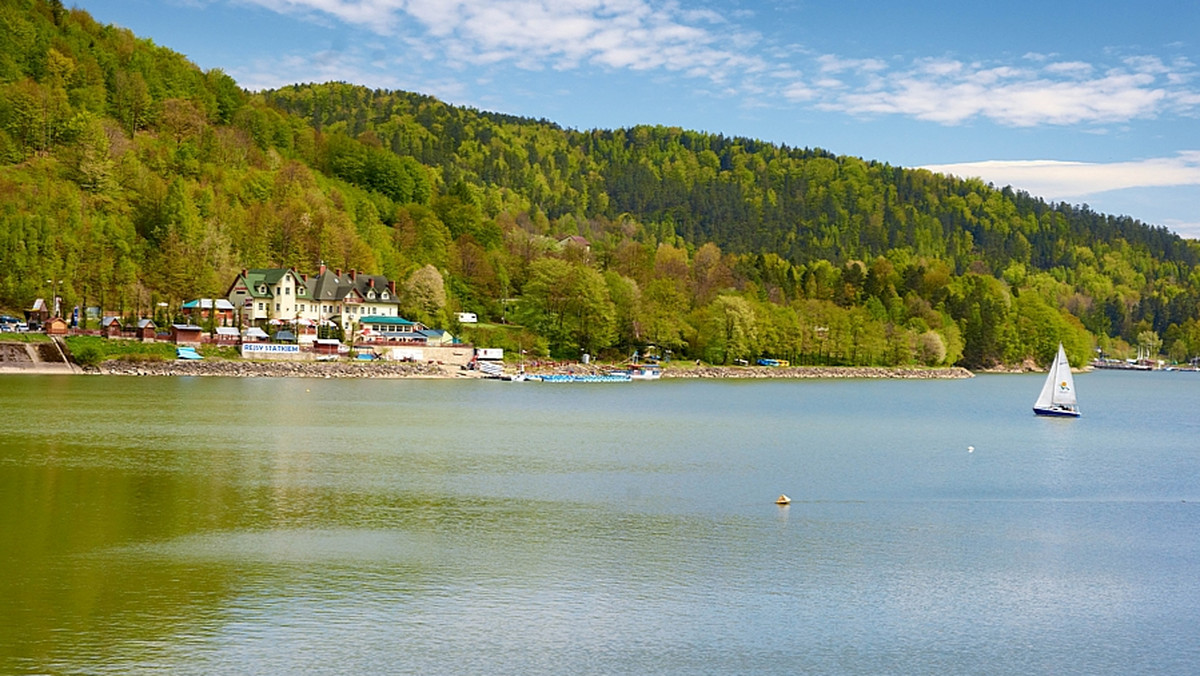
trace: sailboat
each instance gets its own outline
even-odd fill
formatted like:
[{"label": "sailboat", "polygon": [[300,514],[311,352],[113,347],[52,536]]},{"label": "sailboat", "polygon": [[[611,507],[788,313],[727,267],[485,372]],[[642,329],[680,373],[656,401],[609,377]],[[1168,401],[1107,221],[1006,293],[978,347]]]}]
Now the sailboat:
[{"label": "sailboat", "polygon": [[1078,408],[1074,383],[1068,360],[1061,342],[1056,357],[1051,365],[1045,382],[1038,398],[1033,408],[1035,414],[1047,416],[1080,417],[1081,413]]}]

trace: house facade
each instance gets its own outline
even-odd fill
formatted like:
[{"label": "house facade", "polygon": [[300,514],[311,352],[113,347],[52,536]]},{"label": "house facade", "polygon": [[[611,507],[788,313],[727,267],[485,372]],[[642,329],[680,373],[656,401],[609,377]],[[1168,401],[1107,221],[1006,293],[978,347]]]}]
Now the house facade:
[{"label": "house facade", "polygon": [[335,323],[349,334],[364,316],[399,317],[399,302],[394,283],[384,276],[361,274],[354,270],[330,269],[322,265],[314,276],[303,275],[292,268],[243,269],[230,287],[226,297],[234,308],[240,309],[242,325],[262,325],[273,320],[284,322],[306,320],[319,325]]},{"label": "house facade", "polygon": [[224,298],[202,298],[185,302],[181,309],[183,316],[191,323],[198,324],[211,319],[218,325],[225,327],[232,326],[235,318],[234,307],[230,301]]}]

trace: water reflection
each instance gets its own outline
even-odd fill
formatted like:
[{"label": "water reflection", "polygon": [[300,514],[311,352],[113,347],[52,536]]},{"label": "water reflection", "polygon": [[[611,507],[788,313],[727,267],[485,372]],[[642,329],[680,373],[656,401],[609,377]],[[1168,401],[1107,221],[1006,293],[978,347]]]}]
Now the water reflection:
[{"label": "water reflection", "polygon": [[[1190,633],[1200,613],[1188,600],[1200,593],[1194,453],[1190,436],[1154,419],[1154,448],[1147,450],[1148,427],[1107,414],[1121,401],[1104,387],[1130,394],[1140,382],[1086,379],[1093,400],[1079,425],[1050,426],[1027,411],[1036,379],[991,377],[956,383],[668,383],[596,388],[517,388],[496,383],[0,377],[0,530],[9,544],[0,554],[0,670],[11,672],[328,673],[561,672],[646,673],[944,672],[1155,671],[1196,663]],[[788,507],[771,504],[782,489],[795,499]],[[1182,406],[1199,403],[1191,390],[1177,391]],[[53,420],[52,429],[20,423],[30,419]]]}]

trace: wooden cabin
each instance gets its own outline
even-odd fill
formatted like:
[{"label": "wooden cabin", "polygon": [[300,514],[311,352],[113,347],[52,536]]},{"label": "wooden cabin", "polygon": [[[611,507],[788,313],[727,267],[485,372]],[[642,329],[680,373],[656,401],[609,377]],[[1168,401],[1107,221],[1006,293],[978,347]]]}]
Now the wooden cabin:
[{"label": "wooden cabin", "polygon": [[60,317],[53,317],[45,322],[45,333],[48,335],[59,336],[63,336],[67,335],[69,329],[69,325],[67,321]]},{"label": "wooden cabin", "polygon": [[114,339],[123,337],[123,327],[119,317],[114,316],[102,317],[100,324],[101,335],[106,338]]},{"label": "wooden cabin", "polygon": [[172,343],[179,345],[200,345],[202,341],[202,327],[189,324],[172,324],[170,334]]}]

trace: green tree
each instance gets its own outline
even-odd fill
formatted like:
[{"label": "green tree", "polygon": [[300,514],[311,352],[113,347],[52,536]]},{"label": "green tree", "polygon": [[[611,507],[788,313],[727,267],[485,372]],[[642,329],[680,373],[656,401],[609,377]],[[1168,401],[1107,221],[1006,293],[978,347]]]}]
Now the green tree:
[{"label": "green tree", "polygon": [[430,325],[437,325],[443,309],[447,302],[444,279],[441,273],[433,265],[425,265],[412,273],[405,284],[402,299],[403,310],[411,319]]},{"label": "green tree", "polygon": [[757,352],[757,325],[754,309],[747,300],[738,296],[724,295],[718,297],[708,306],[708,332],[711,337],[709,344],[708,362],[728,364],[737,359],[749,359]]}]

